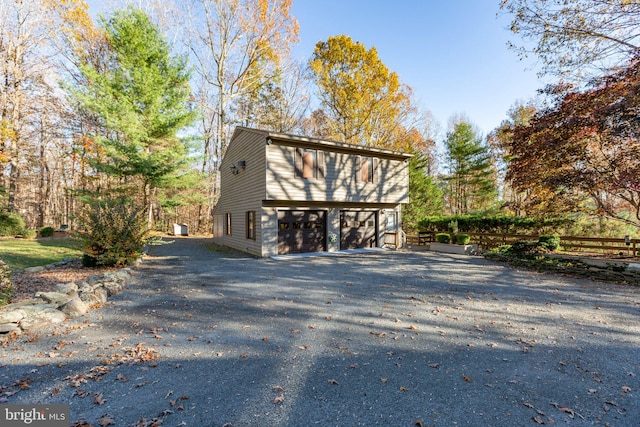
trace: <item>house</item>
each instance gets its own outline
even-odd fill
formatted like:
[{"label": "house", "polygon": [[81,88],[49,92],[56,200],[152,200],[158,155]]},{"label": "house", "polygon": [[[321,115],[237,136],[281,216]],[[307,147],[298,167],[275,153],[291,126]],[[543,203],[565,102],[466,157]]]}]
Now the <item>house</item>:
[{"label": "house", "polygon": [[394,151],[241,127],[237,126],[221,163],[221,196],[213,212],[214,222],[213,230],[215,243],[262,257],[284,254],[387,246],[402,247],[401,204],[408,203],[408,161],[411,155]]}]

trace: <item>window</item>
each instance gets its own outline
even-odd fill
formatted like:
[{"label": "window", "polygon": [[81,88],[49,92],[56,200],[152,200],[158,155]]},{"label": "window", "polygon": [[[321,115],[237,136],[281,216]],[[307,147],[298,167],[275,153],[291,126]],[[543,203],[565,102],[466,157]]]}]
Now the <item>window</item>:
[{"label": "window", "polygon": [[362,156],[358,156],[356,160],[356,180],[362,182],[371,183],[375,183],[376,181],[378,159],[373,157]]},{"label": "window", "polygon": [[226,213],[226,235],[231,236],[232,234],[232,217],[231,213]]},{"label": "window", "polygon": [[295,177],[309,179],[309,178],[324,179],[325,175],[324,168],[324,152],[319,150],[304,148],[295,148]]},{"label": "window", "polygon": [[256,240],[255,229],[255,211],[248,211],[246,214],[246,237],[247,239]]}]

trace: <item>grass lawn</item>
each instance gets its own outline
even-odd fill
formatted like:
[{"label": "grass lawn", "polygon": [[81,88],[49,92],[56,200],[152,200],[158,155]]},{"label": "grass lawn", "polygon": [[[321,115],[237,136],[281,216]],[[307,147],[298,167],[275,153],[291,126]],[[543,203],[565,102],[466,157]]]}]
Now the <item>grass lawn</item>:
[{"label": "grass lawn", "polygon": [[0,258],[8,264],[9,268],[13,271],[35,266],[45,265],[59,261],[66,258],[79,258],[82,254],[82,242],[78,240],[70,238],[50,238],[30,240],[10,238],[8,239],[0,239]]}]

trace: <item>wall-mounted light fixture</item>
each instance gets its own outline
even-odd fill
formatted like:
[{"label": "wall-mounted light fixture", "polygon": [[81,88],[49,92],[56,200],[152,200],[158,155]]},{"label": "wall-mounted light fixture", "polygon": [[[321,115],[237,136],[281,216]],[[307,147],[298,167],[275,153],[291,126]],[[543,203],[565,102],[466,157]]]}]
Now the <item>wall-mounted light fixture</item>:
[{"label": "wall-mounted light fixture", "polygon": [[266,143],[267,145],[271,145],[273,141],[271,141],[273,140],[269,137],[266,138]]}]

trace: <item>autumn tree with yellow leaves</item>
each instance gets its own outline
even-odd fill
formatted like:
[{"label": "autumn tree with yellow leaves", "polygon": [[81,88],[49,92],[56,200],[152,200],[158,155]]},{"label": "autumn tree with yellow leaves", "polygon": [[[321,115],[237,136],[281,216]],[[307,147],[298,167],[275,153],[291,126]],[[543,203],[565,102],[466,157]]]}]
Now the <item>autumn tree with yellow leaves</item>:
[{"label": "autumn tree with yellow leaves", "polygon": [[345,142],[376,147],[399,148],[403,145],[407,130],[404,121],[416,111],[411,104],[411,89],[402,83],[397,73],[391,72],[379,58],[375,47],[368,49],[361,43],[354,41],[346,35],[339,35],[317,43],[309,64],[315,81],[318,87],[320,100],[325,115],[328,119],[329,137]]}]

